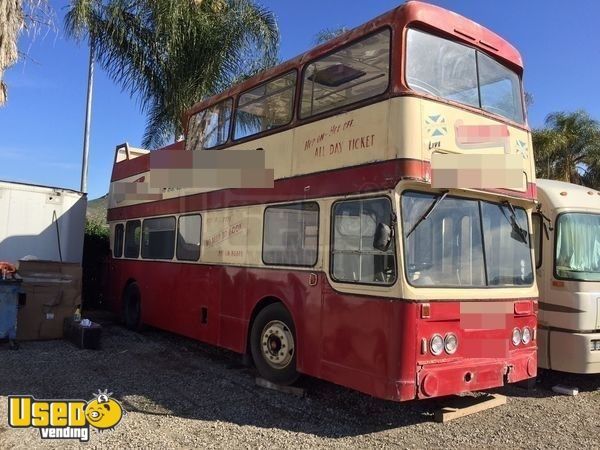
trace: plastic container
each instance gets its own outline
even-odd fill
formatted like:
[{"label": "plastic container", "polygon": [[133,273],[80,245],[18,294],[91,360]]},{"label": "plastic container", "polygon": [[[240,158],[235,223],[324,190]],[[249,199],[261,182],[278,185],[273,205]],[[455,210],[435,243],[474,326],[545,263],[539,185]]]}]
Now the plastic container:
[{"label": "plastic container", "polygon": [[19,295],[22,280],[18,279],[7,278],[5,279],[0,279],[0,339],[8,339],[12,348],[16,348],[17,313],[19,301]]}]

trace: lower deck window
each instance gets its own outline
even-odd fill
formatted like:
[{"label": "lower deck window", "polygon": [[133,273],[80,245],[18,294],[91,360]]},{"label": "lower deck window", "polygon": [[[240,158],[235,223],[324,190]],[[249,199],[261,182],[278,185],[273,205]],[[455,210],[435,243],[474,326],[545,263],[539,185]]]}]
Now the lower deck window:
[{"label": "lower deck window", "polygon": [[123,224],[117,224],[115,227],[113,246],[113,255],[116,259],[122,257],[123,251],[124,229]]},{"label": "lower deck window", "polygon": [[378,224],[382,223],[392,228],[392,214],[390,201],[386,198],[372,198],[349,201],[344,201],[336,203],[333,208],[332,276],[337,281],[370,284],[392,284],[396,278],[395,246],[393,240],[386,251],[377,250],[374,246],[375,234]]},{"label": "lower deck window", "polygon": [[124,256],[127,258],[138,258],[140,249],[141,222],[139,220],[127,221],[125,232],[125,245]]},{"label": "lower deck window", "polygon": [[480,200],[448,196],[444,198],[434,194],[415,192],[407,192],[402,195],[402,209],[405,263],[405,268],[408,281],[412,286],[445,287],[479,287],[492,286],[496,287],[525,285],[530,286],[533,282],[533,273],[527,212],[522,208],[514,207],[514,212],[508,204],[493,203]]},{"label": "lower deck window", "polygon": [[163,217],[144,220],[142,232],[142,258],[149,259],[172,259],[174,255],[175,237],[175,217]]},{"label": "lower deck window", "polygon": [[200,258],[200,253],[201,221],[201,215],[189,215],[179,217],[179,222],[177,240],[177,260],[196,261]]},{"label": "lower deck window", "polygon": [[316,264],[317,258],[319,209],[315,202],[300,204],[276,206],[266,208],[264,217],[263,242],[263,260],[265,264],[301,266],[312,266]]}]

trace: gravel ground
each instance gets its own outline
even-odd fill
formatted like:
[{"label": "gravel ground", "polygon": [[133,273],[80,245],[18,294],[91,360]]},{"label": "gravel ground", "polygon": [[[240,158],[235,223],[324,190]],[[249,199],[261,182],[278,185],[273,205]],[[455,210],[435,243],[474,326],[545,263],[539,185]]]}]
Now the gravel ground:
[{"label": "gravel ground", "polygon": [[[521,448],[568,447],[600,448],[600,376],[578,376],[556,373],[548,374],[533,392],[511,386],[496,391],[509,397],[506,405],[443,424],[432,422],[434,411],[449,402],[448,398],[399,404],[375,399],[357,392],[314,379],[304,379],[300,382],[308,394],[302,398],[256,387],[253,370],[242,366],[237,355],[177,336],[155,330],[133,333],[103,317],[104,333],[102,351],[79,350],[66,341],[24,342],[19,351],[9,351],[7,344],[0,344],[0,448],[76,447],[82,444],[69,440],[41,441],[38,430],[9,428],[7,424],[7,396],[13,394],[29,394],[39,398],[89,398],[99,389],[110,389],[128,412],[114,430],[100,433],[92,430],[88,447],[116,447],[301,448],[448,447],[517,447]],[[581,392],[577,397],[557,396],[548,389],[556,383],[578,386]]]}]

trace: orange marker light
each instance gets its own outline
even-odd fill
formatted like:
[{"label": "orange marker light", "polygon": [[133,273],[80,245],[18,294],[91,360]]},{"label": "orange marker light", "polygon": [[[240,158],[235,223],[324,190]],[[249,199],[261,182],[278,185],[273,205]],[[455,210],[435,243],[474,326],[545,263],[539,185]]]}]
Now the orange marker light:
[{"label": "orange marker light", "polygon": [[427,319],[431,317],[431,311],[430,304],[428,303],[423,303],[421,306],[421,318],[423,319]]},{"label": "orange marker light", "polygon": [[564,282],[562,281],[557,280],[553,280],[552,283],[553,286],[556,287],[564,287]]}]

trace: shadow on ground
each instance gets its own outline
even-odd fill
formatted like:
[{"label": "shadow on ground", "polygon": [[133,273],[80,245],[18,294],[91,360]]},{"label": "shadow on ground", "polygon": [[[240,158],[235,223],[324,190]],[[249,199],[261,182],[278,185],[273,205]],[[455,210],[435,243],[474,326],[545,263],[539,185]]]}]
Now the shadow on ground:
[{"label": "shadow on ground", "polygon": [[[152,329],[137,333],[126,330],[107,316],[101,316],[99,320],[104,325],[103,350],[79,350],[66,341],[23,342],[19,351],[10,351],[6,345],[0,345],[0,395],[28,394],[40,398],[89,398],[100,389],[109,389],[128,411],[154,415],[173,415],[187,418],[289,430],[327,437],[356,436],[431,421],[435,410],[444,405],[444,399],[412,402],[401,404],[381,400],[316,379],[303,378],[299,385],[306,389],[307,396],[302,398],[257,387],[253,370],[242,365],[238,355],[182,337]],[[555,395],[542,387],[532,392],[510,387],[496,391],[504,394],[522,396]],[[575,378],[574,382],[582,389],[595,389],[591,380]],[[569,379],[561,379],[561,384],[570,384]]]}]

